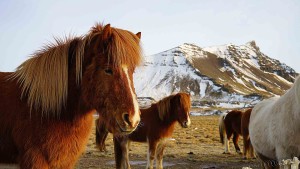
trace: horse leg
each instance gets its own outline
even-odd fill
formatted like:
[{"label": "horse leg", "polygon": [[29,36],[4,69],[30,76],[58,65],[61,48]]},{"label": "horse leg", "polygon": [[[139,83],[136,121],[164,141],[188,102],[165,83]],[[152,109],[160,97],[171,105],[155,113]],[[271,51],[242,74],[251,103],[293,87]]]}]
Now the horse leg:
[{"label": "horse leg", "polygon": [[233,141],[235,148],[236,152],[240,154],[242,153],[240,150],[238,143],[239,138],[239,134],[235,132],[234,131],[233,137]]},{"label": "horse leg", "polygon": [[124,144],[123,146],[124,150],[123,153],[123,157],[125,157],[124,162],[125,160],[125,165],[127,169],[131,169],[129,161],[129,146],[128,148],[129,144],[128,141],[129,143],[128,139]]},{"label": "horse leg", "polygon": [[148,141],[149,143],[147,158],[147,167],[145,168],[149,169],[153,169],[153,163],[155,158],[157,145],[157,141],[149,141],[151,140]]},{"label": "horse leg", "polygon": [[39,150],[39,149],[32,148],[28,150],[24,152],[26,153],[21,153],[20,158],[19,164],[21,169],[49,169],[49,165],[45,158],[41,153]]},{"label": "horse leg", "polygon": [[230,154],[229,144],[229,140],[226,136],[224,140],[225,144],[225,147],[224,154]]},{"label": "horse leg", "polygon": [[249,153],[248,153],[250,150],[250,141],[249,137],[243,136],[243,146],[244,144],[243,149],[243,157],[244,159],[248,159],[248,157]]},{"label": "horse leg", "polygon": [[262,168],[267,169],[279,169],[280,167],[280,166],[277,160],[270,159],[267,157],[259,153],[257,153],[257,155],[261,162]]},{"label": "horse leg", "polygon": [[252,145],[250,138],[249,141],[249,153],[251,158],[256,158],[253,146]]},{"label": "horse leg", "polygon": [[114,136],[113,138],[114,144],[115,157],[116,167],[118,169],[130,169],[130,166],[128,156],[128,148],[127,139],[129,139],[125,136],[117,136],[119,137]]},{"label": "horse leg", "polygon": [[97,146],[101,152],[106,151],[105,141],[108,135],[108,132],[105,126],[105,124],[101,123],[101,122],[98,118],[96,121],[96,144]]},{"label": "horse leg", "polygon": [[223,154],[230,154],[229,143],[229,141],[232,135],[233,134],[232,129],[231,127],[227,125],[226,128],[226,135],[224,140],[225,144],[225,150]]},{"label": "horse leg", "polygon": [[130,149],[131,142],[129,139],[127,145],[129,151],[132,151],[131,147]]},{"label": "horse leg", "polygon": [[165,142],[163,141],[162,141],[158,144],[156,154],[156,168],[159,169],[163,169],[163,152],[166,146]]}]

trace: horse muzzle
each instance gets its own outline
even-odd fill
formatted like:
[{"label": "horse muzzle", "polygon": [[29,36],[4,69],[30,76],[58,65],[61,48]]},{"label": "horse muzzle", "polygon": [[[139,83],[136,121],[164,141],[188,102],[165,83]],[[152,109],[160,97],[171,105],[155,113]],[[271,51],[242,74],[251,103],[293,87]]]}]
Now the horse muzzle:
[{"label": "horse muzzle", "polygon": [[140,121],[140,117],[138,113],[138,116],[130,116],[129,113],[125,112],[122,115],[122,120],[120,123],[117,119],[117,123],[120,129],[121,133],[127,134],[127,133],[129,134],[134,131],[137,127]]},{"label": "horse muzzle", "polygon": [[181,123],[181,126],[184,128],[188,128],[189,127],[191,123],[190,119],[188,119],[188,120]]}]

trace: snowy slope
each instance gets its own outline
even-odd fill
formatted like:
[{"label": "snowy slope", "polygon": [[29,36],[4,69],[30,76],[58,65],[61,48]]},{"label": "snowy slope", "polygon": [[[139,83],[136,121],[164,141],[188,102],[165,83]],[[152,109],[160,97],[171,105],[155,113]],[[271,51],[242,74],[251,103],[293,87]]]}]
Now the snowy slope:
[{"label": "snowy slope", "polygon": [[139,97],[152,97],[158,99],[180,91],[188,92],[195,96],[204,97],[208,86],[212,86],[214,88],[212,90],[218,91],[221,87],[214,86],[212,81],[207,78],[200,76],[196,74],[197,70],[190,65],[186,58],[182,53],[178,52],[180,48],[176,48],[154,55],[146,57],[144,65],[136,70],[134,78],[135,85],[137,93]]},{"label": "snowy slope", "polygon": [[291,68],[277,60],[271,58],[262,53],[254,41],[239,46],[231,44],[202,48],[193,44],[184,44],[166,51],[153,55],[145,57],[144,65],[138,68],[134,75],[134,81],[137,94],[140,97],[151,97],[157,100],[176,92],[189,92],[193,96],[193,100],[210,100],[229,101],[250,102],[261,97],[255,96],[268,97],[282,94],[289,89],[297,73]]}]

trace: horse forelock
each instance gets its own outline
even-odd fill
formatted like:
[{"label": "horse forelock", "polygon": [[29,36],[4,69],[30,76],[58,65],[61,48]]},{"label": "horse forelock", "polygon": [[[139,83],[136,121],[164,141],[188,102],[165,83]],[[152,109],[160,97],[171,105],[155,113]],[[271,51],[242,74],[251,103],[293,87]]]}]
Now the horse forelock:
[{"label": "horse forelock", "polygon": [[[105,34],[104,25],[98,23],[91,29],[89,33],[86,37],[88,44],[90,44],[92,39],[95,38],[99,38],[100,43],[105,43],[106,47],[105,51],[104,51],[108,56],[108,59],[111,63],[113,67],[120,68],[123,66],[121,65],[126,65],[129,69],[134,68],[139,65],[142,61],[142,56],[143,54],[140,42],[140,40],[137,35],[134,34],[128,31],[112,27],[107,39],[103,40],[100,38],[103,38],[101,34]],[[99,54],[99,52],[103,52],[103,51],[98,51]],[[97,48],[94,50],[98,50]]]},{"label": "horse forelock", "polygon": [[[32,54],[30,58],[19,66],[12,76],[12,78],[18,80],[22,92],[21,96],[22,98],[26,97],[30,110],[37,109],[41,110],[42,114],[48,116],[51,114],[59,116],[62,109],[66,104],[68,92],[68,56],[75,54],[75,70],[77,85],[81,83],[83,61],[86,49],[89,47],[92,37],[102,33],[103,29],[102,25],[98,24],[92,28],[88,34],[84,36],[75,38],[69,37],[62,39],[55,38],[55,43],[49,44],[40,50]],[[138,37],[130,32],[112,27],[111,39],[107,42],[107,55],[112,61],[113,66],[119,68],[123,65],[128,65],[129,69],[134,68],[139,65],[142,59],[142,53]],[[70,53],[71,42],[77,41],[74,51]]]}]

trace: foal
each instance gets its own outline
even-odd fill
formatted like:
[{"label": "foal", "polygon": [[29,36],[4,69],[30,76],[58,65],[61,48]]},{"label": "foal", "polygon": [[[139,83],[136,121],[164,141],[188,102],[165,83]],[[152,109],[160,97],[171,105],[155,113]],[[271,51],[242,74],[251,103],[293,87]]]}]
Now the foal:
[{"label": "foal", "polygon": [[232,135],[233,135],[233,142],[237,153],[242,154],[239,147],[238,143],[239,135],[242,135],[243,137],[244,148],[243,155],[245,159],[249,158],[248,153],[250,153],[250,157],[254,157],[254,154],[249,135],[249,122],[252,109],[249,109],[244,112],[237,110],[233,110],[226,114],[221,115],[219,122],[219,130],[220,138],[222,145],[225,141],[225,153],[229,153],[229,141]]},{"label": "foal", "polygon": [[[141,120],[140,124],[136,130],[130,134],[126,136],[114,135],[114,148],[115,152],[116,168],[130,168],[128,156],[128,145],[129,141],[142,142],[148,142],[149,145],[148,150],[148,155],[147,168],[153,168],[153,162],[156,157],[156,168],[163,168],[162,160],[163,158],[163,152],[166,145],[167,138],[171,137],[173,133],[176,121],[178,121],[183,128],[186,128],[191,124],[189,114],[191,104],[190,101],[190,95],[185,93],[179,93],[165,98],[156,103],[152,104],[149,108],[145,109],[141,109]],[[96,135],[96,143],[101,151],[105,150],[105,144],[104,144],[109,128],[106,127],[101,120],[96,121],[97,126]]]}]

